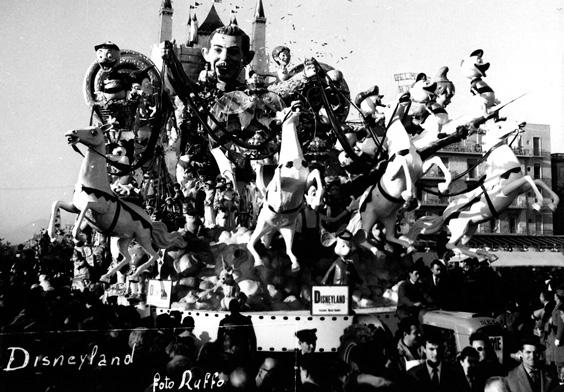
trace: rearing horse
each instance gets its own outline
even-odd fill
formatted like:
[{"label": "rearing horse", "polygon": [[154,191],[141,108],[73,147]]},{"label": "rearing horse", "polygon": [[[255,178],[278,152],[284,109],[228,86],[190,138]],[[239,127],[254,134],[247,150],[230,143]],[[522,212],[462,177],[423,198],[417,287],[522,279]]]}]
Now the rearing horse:
[{"label": "rearing horse", "polygon": [[[451,174],[437,155],[423,162],[398,116],[393,118],[386,134],[385,144],[389,157],[386,170],[376,184],[367,189],[360,199],[358,212],[354,214],[346,229],[359,239],[361,245],[375,252],[376,248],[370,244],[367,239],[377,221],[381,222],[386,230],[386,241],[397,244],[405,248],[410,248],[412,242],[406,239],[395,237],[395,229],[397,214],[401,207],[415,197],[414,185],[433,165],[437,165],[444,174],[445,181],[439,184],[439,192],[445,192],[451,181]],[[362,230],[362,235],[358,236],[360,230]]]},{"label": "rearing horse", "polygon": [[[292,250],[293,240],[299,215],[304,205],[304,196],[308,182],[315,181],[319,191],[314,204],[321,205],[322,189],[322,184],[319,170],[315,169],[310,172],[308,168],[298,139],[297,130],[299,118],[299,112],[288,108],[277,114],[283,117],[281,144],[278,166],[271,181],[267,186],[263,205],[258,216],[256,227],[252,234],[248,244],[248,249],[255,259],[255,267],[263,264],[259,254],[254,247],[256,242],[263,237],[268,243],[275,231],[279,231],[283,238],[286,246],[286,252],[290,259],[293,271],[299,270],[300,266]],[[257,178],[257,182],[264,183],[263,179]]]},{"label": "rearing horse", "polygon": [[446,247],[472,257],[493,259],[495,256],[481,250],[474,251],[466,246],[479,224],[495,218],[509,206],[518,195],[531,189],[536,197],[536,202],[531,206],[538,211],[542,208],[543,197],[538,188],[544,189],[550,196],[552,200],[547,203],[548,207],[554,211],[559,203],[559,197],[541,180],[535,180],[521,172],[521,165],[514,152],[507,143],[507,138],[514,134],[520,133],[524,124],[519,125],[515,122],[489,120],[484,127],[486,131],[483,140],[483,146],[487,153],[485,178],[479,187],[452,199],[441,216],[428,216],[420,218],[413,226],[408,235],[413,241],[419,234],[431,234],[437,232],[445,224],[452,235]]},{"label": "rearing horse", "polygon": [[111,190],[107,170],[104,133],[109,127],[105,125],[100,128],[96,127],[69,131],[65,134],[70,144],[75,145],[81,143],[88,147],[81,166],[71,202],[57,201],[53,203],[51,219],[49,225],[49,236],[54,240],[57,225],[60,221],[60,209],[73,213],[78,215],[72,231],[73,238],[78,239],[80,231],[87,225],[100,232],[109,236],[118,237],[119,252],[124,259],[109,271],[100,279],[106,281],[120,269],[132,260],[127,248],[132,240],[136,240],[150,256],[149,261],[138,267],[131,278],[135,279],[158,258],[158,252],[154,249],[167,249],[173,247],[183,247],[187,245],[179,233],[168,233],[165,224],[161,222],[152,222],[150,218],[142,208],[134,204],[119,199]]}]

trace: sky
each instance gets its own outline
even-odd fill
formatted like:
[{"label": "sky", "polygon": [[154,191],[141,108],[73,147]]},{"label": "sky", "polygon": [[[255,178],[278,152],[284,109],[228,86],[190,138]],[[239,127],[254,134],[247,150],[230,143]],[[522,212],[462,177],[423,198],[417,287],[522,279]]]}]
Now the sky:
[{"label": "sky", "polygon": [[[375,84],[379,86],[386,103],[392,103],[397,91],[393,75],[400,72],[425,72],[431,76],[443,65],[450,66],[449,78],[455,83],[457,91],[450,112],[462,111],[469,96],[469,83],[459,73],[459,62],[475,49],[483,48],[485,60],[492,63],[486,79],[502,102],[522,94],[528,93],[506,109],[505,115],[532,123],[550,124],[553,153],[564,152],[564,44],[564,2],[560,0],[458,0],[285,0],[263,0],[267,20],[266,43],[268,53],[276,45],[285,44],[291,48],[293,64],[311,56],[342,70],[353,95]],[[0,200],[0,237],[14,243],[24,241],[22,228],[37,220],[49,218],[51,204],[56,200],[70,200],[81,159],[67,144],[63,135],[66,130],[88,126],[90,112],[83,99],[83,79],[88,68],[94,61],[94,45],[111,39],[123,49],[132,49],[148,55],[158,38],[160,0],[3,0],[0,9]],[[221,18],[227,23],[234,9],[240,26],[249,33],[257,0],[223,1],[214,3]],[[189,6],[194,0],[173,0],[174,16],[173,34],[179,42],[184,38]],[[212,0],[198,0],[196,15],[201,24],[211,6]]]}]

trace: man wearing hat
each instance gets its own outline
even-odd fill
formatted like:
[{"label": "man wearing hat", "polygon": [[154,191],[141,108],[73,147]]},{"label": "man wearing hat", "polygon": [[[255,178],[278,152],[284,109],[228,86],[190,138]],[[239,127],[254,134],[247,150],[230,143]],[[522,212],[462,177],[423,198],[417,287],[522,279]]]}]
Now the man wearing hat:
[{"label": "man wearing hat", "polygon": [[295,335],[298,339],[300,351],[302,355],[309,354],[313,353],[315,351],[317,338],[316,333],[318,329],[304,329],[296,332]]},{"label": "man wearing hat", "polygon": [[557,379],[542,367],[541,355],[545,348],[540,343],[539,337],[533,335],[529,335],[522,338],[518,354],[521,359],[521,363],[507,374],[506,379],[509,387],[512,392],[548,392],[557,386]]}]

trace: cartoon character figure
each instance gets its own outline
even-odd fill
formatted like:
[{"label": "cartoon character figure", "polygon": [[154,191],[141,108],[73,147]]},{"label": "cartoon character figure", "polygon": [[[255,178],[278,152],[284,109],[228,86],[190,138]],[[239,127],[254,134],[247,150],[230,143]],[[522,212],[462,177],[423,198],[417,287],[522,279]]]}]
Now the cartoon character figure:
[{"label": "cartoon character figure", "polygon": [[234,190],[232,181],[225,181],[225,187],[216,193],[215,203],[215,208],[217,213],[216,218],[216,223],[221,226],[229,230],[234,228],[236,225],[236,220],[239,204],[239,194]]},{"label": "cartoon character figure", "polygon": [[366,116],[368,121],[380,126],[384,126],[385,115],[377,109],[380,107],[387,107],[382,102],[383,95],[379,94],[379,87],[375,85],[368,90],[358,93],[354,102],[356,106],[360,108],[361,112]]},{"label": "cartoon character figure", "polygon": [[483,60],[483,49],[477,49],[470,54],[469,58],[462,61],[461,66],[462,72],[464,76],[470,79],[470,91],[476,98],[481,111],[480,115],[486,116],[489,112],[490,109],[499,103],[495,96],[494,90],[482,79],[486,76],[486,71],[490,68],[490,63]]},{"label": "cartoon character figure", "polygon": [[289,70],[289,65],[291,58],[290,49],[285,46],[276,46],[272,52],[272,57],[278,68],[276,74],[280,81],[286,81],[292,76]]}]

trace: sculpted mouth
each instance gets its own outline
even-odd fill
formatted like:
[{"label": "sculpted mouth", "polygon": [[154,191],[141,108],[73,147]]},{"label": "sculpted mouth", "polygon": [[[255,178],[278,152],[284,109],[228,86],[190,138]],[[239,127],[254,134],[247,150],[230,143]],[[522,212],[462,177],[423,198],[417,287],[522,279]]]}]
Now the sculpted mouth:
[{"label": "sculpted mouth", "polygon": [[79,138],[77,137],[72,135],[68,135],[67,138],[68,144],[76,144],[79,140]]},{"label": "sculpted mouth", "polygon": [[107,71],[111,70],[111,69],[116,63],[115,61],[111,61],[105,60],[107,61],[100,61],[99,64],[102,69],[102,70]]}]

